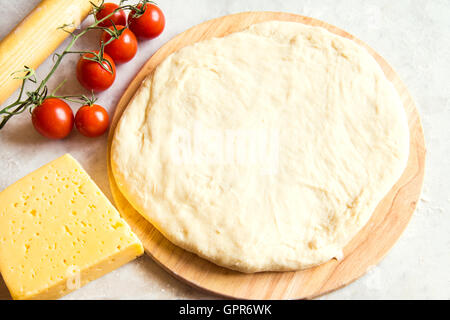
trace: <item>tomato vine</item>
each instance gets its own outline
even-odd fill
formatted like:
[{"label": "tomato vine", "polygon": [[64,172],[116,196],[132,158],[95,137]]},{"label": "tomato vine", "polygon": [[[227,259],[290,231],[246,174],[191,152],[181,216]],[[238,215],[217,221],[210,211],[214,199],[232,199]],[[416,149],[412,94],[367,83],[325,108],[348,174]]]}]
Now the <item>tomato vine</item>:
[{"label": "tomato vine", "polygon": [[[23,69],[15,72],[11,75],[14,79],[20,79],[22,81],[17,99],[13,102],[0,110],[0,129],[2,129],[10,119],[14,116],[22,113],[26,110],[32,111],[34,107],[39,106],[46,98],[57,98],[82,104],[92,104],[95,99],[94,94],[91,99],[83,95],[72,95],[60,96],[56,95],[57,90],[62,86],[64,82],[57,86],[57,88],[50,93],[47,84],[51,77],[56,71],[60,65],[64,57],[69,54],[81,54],[90,53],[90,57],[82,57],[85,59],[94,61],[111,74],[113,70],[111,63],[103,57],[105,46],[114,40],[119,38],[126,28],[118,30],[113,23],[113,30],[99,25],[121,10],[129,10],[139,14],[142,14],[142,9],[149,0],[140,0],[136,5],[124,4],[128,0],[122,0],[116,9],[101,19],[97,19],[95,14],[103,8],[104,0],[100,5],[96,5],[91,2],[93,9],[90,13],[94,18],[94,22],[83,30],[77,33],[66,30],[69,25],[64,25],[58,28],[69,33],[71,37],[71,41],[61,53],[55,53],[53,58],[56,58],[52,67],[46,76],[38,83],[35,73],[35,70],[27,66]],[[85,51],[73,51],[71,50],[77,40],[90,31],[99,29],[109,33],[111,37],[106,43],[102,42],[99,52]],[[29,91],[25,92],[25,86],[27,82],[32,82],[38,86],[34,91]],[[23,74],[23,76],[17,76],[17,74]]]}]

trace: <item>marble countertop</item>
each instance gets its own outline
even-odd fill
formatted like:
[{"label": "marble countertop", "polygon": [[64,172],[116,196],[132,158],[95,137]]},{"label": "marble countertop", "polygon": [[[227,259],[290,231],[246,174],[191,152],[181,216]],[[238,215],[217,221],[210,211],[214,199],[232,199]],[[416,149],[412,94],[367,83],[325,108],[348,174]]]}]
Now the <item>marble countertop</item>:
[{"label": "marble countertop", "polygon": [[[157,49],[174,36],[190,27],[212,18],[244,11],[285,11],[318,18],[346,30],[370,45],[390,63],[407,85],[418,106],[424,127],[427,151],[425,183],[422,197],[409,225],[397,243],[380,264],[372,268],[363,277],[343,288],[319,298],[322,299],[450,299],[450,129],[450,81],[450,4],[448,0],[408,1],[375,0],[371,1],[326,0],[192,0],[188,2],[180,0],[159,0],[159,4],[166,16],[166,29],[159,38],[140,44],[138,53],[133,62],[117,67],[118,77],[112,88],[99,96],[99,102],[112,113],[121,94],[143,64]],[[90,140],[78,134],[75,130],[68,139],[61,141],[50,141],[41,137],[34,131],[28,114],[24,113],[10,122],[0,133],[0,190],[49,161],[67,152],[79,160],[107,196],[111,198],[106,171],[106,136]],[[217,297],[192,288],[169,275],[146,255],[68,295],[64,299],[212,299]],[[40,1],[35,0],[0,1],[0,40]],[[54,87],[65,78],[69,79],[61,92],[66,94],[83,91],[74,76],[76,56],[68,56],[49,86]],[[99,35],[94,32],[76,44],[77,49],[95,48]],[[37,75],[44,75],[52,63],[48,59],[37,71]],[[0,298],[10,298],[4,285],[0,279]],[[14,100],[15,94],[8,101]]]}]

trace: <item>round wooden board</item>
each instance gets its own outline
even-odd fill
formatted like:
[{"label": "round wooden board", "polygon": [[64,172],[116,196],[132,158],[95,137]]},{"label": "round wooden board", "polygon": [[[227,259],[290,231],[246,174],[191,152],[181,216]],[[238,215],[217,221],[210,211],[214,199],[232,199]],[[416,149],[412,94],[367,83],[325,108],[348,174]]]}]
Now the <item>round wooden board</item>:
[{"label": "round wooden board", "polygon": [[[406,87],[385,60],[364,43],[346,32],[319,20],[293,14],[273,12],[248,12],[226,16],[208,21],[194,27],[180,34],[161,47],[148,61],[129,86],[118,103],[112,123],[108,141],[108,173],[112,192],[117,208],[141,240],[148,254],[170,273],[196,287],[227,297],[246,299],[291,299],[312,298],[339,288],[353,281],[365,273],[369,267],[377,264],[394,244],[410,220],[420,196],[424,173],[425,149],[423,132],[418,112]],[[172,244],[134,209],[119,191],[111,171],[109,152],[115,127],[121,115],[142,81],[165,58],[173,52],[183,47],[208,38],[219,37],[244,29],[252,24],[269,20],[293,21],[310,25],[323,27],[332,32],[353,40],[367,48],[380,65],[388,78],[392,81],[401,97],[407,114],[410,131],[410,154],[407,167],[399,180],[379,205],[368,223],[344,249],[344,258],[340,261],[332,260],[317,267],[295,272],[268,272],[252,274],[245,274],[225,269],[207,261]]]}]

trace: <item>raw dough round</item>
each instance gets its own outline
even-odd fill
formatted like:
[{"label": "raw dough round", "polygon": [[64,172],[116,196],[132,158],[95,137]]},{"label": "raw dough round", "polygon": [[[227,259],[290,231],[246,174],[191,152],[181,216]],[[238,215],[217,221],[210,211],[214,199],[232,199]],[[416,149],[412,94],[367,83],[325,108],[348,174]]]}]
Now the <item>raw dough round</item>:
[{"label": "raw dough round", "polygon": [[120,119],[112,144],[111,155],[113,173],[121,192],[136,209],[173,243],[219,265],[244,272],[294,270],[310,267],[342,255],[342,249],[367,222],[378,203],[398,179],[406,166],[409,150],[409,137],[407,121],[399,96],[374,59],[366,50],[355,43],[317,27],[310,27],[298,23],[272,21],[254,25],[248,29],[225,37],[200,42],[172,54],[145,80]]}]

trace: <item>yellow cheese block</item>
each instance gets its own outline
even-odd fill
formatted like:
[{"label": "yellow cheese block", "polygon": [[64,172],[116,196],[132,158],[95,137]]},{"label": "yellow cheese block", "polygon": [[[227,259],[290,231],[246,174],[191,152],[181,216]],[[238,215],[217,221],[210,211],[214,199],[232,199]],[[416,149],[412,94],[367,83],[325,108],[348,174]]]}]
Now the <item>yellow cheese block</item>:
[{"label": "yellow cheese block", "polygon": [[0,105],[21,85],[21,80],[14,80],[11,74],[16,71],[24,69],[24,64],[35,69],[68,37],[68,33],[58,28],[67,24],[66,30],[73,31],[87,15],[92,8],[91,2],[97,5],[102,2],[99,0],[42,0],[35,9],[0,42],[0,89]]},{"label": "yellow cheese block", "polygon": [[0,271],[13,299],[53,299],[58,298],[140,256],[143,252],[142,244],[116,210],[75,159],[68,155],[64,155],[23,178],[0,193]]}]

